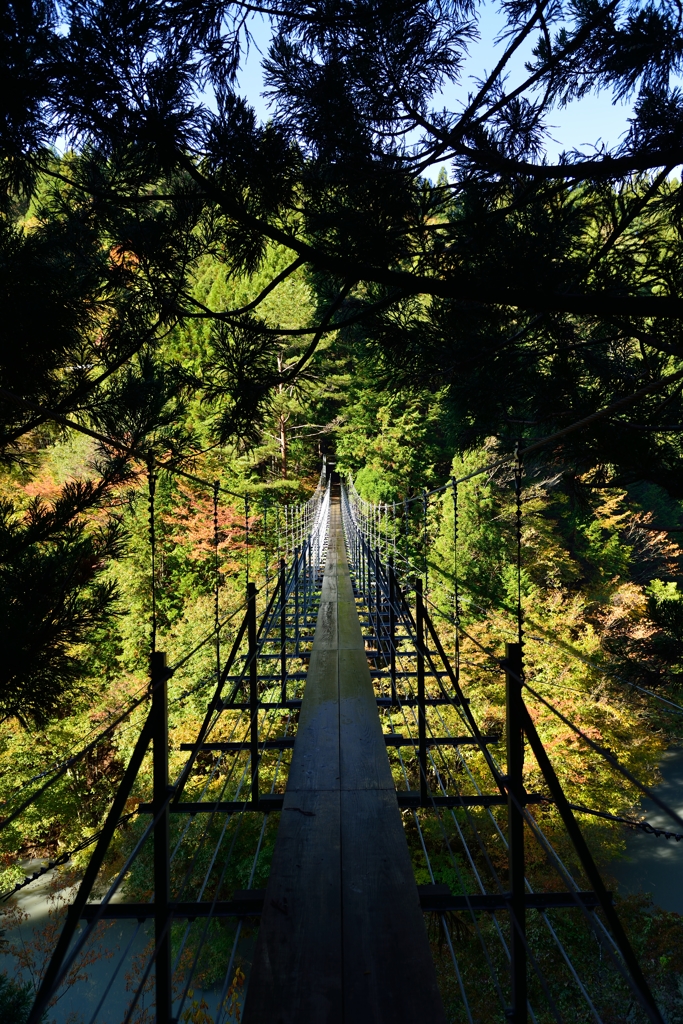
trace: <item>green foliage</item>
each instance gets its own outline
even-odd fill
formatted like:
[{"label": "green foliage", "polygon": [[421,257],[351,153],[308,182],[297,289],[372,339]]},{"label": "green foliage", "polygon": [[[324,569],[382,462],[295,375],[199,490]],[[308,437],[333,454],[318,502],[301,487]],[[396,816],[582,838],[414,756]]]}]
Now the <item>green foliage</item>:
[{"label": "green foliage", "polygon": [[648,596],[647,607],[648,616],[658,629],[653,641],[658,656],[665,665],[674,665],[679,675],[683,670],[683,594],[675,582],[666,583],[660,580],[654,580],[645,590]]},{"label": "green foliage", "polygon": [[[365,498],[383,504],[384,544],[397,543],[408,573],[424,572],[449,643],[457,582],[463,623],[474,639],[462,676],[474,709],[493,728],[503,720],[500,679],[482,653],[515,636],[518,596],[526,614],[527,670],[539,686],[561,692],[567,711],[650,782],[659,753],[676,732],[625,686],[634,681],[679,699],[683,652],[680,549],[658,529],[681,529],[682,287],[681,187],[668,173],[679,162],[683,110],[674,82],[682,54],[677,13],[664,4],[546,5],[527,24],[517,5],[502,5],[497,29],[509,48],[495,75],[450,111],[430,113],[436,99],[461,86],[463,57],[477,38],[482,11],[462,4],[351,4],[333,31],[323,9],[302,20],[288,3],[272,15],[273,38],[264,65],[273,117],[262,126],[235,87],[248,27],[240,10],[182,0],[141,4],[74,0],[56,18],[51,5],[10,3],[0,16],[0,96],[0,318],[9,340],[0,353],[2,671],[0,675],[2,798],[9,809],[49,763],[57,763],[146,682],[154,587],[157,640],[170,655],[182,655],[213,627],[214,558],[220,567],[218,614],[240,606],[247,574],[261,582],[280,545],[280,504],[309,492],[323,454],[333,454]],[[2,837],[8,875],[17,872],[12,856],[61,852],[98,827],[141,721],[138,715]],[[628,135],[619,151],[548,162],[544,136],[557,109],[600,89],[635,98]],[[474,477],[453,494],[401,510],[403,500],[510,450],[521,431],[529,439],[558,434],[525,472],[521,575],[509,472]],[[561,751],[560,772],[568,791],[606,809],[628,810],[636,794],[588,766],[584,750],[537,708],[543,740]],[[181,743],[195,735],[214,667],[208,647],[174,683],[171,761],[178,767]],[[161,473],[151,514],[144,472],[152,460],[199,474],[253,500],[247,524],[239,496],[216,511],[216,548],[211,494]],[[632,914],[652,976],[670,983],[657,945],[667,925],[639,906]],[[234,852],[226,888],[245,885],[254,834],[231,823]],[[84,460],[66,458],[60,435],[67,422],[101,435]],[[225,955],[230,931],[214,925],[204,975]],[[586,827],[604,861],[619,847],[606,825]],[[521,44],[531,47],[519,89],[508,60]],[[149,892],[148,850],[129,881],[131,891]],[[436,160],[453,164],[433,185],[419,174]],[[256,880],[265,878],[273,837],[266,834]],[[457,871],[437,855],[438,876],[455,887]],[[80,147],[60,159],[49,148],[65,137]],[[137,821],[117,838],[119,854],[140,833]],[[149,540],[150,513],[158,537],[153,568]],[[144,764],[137,795],[149,788],[149,765]],[[415,873],[426,880],[418,849]],[[529,787],[541,782],[527,765]],[[544,882],[541,862],[529,867]]]},{"label": "green foliage", "polygon": [[407,389],[397,392],[386,391],[370,374],[369,366],[362,362],[348,389],[344,411],[344,423],[339,430],[336,445],[337,466],[341,473],[360,473],[355,482],[365,499],[384,502],[403,499],[425,486],[433,485],[446,470],[450,459],[443,394],[432,395],[427,391],[415,393]]},{"label": "green foliage", "polygon": [[4,973],[0,977],[0,1024],[22,1024],[26,1021],[33,1002],[34,993],[30,982],[23,984],[15,982]]},{"label": "green foliage", "polygon": [[383,476],[381,472],[370,466],[364,466],[357,474],[354,482],[361,496],[366,500],[373,503],[393,503],[398,496],[398,492]]},{"label": "green foliage", "polygon": [[121,551],[121,535],[117,523],[88,527],[79,513],[83,507],[96,504],[91,486],[75,484],[65,487],[59,500],[51,505],[34,498],[23,517],[13,503],[7,500],[0,504],[0,599],[4,610],[0,635],[6,652],[0,677],[0,711],[5,715],[42,724],[63,707],[63,698],[87,672],[87,666],[77,654],[77,645],[94,642],[111,612],[116,591],[113,584],[102,579],[103,564]]}]

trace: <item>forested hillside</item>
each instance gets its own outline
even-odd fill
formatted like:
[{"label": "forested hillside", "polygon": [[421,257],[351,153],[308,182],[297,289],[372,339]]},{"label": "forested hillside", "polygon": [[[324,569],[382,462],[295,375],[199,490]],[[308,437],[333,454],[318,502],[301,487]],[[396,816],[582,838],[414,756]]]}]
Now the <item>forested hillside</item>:
[{"label": "forested hillside", "polygon": [[[134,400],[157,418],[145,442],[150,452],[173,451],[168,470],[136,458],[117,476],[111,455],[96,437],[53,421],[32,429],[15,445],[2,477],[6,565],[2,584],[16,619],[5,622],[8,647],[23,644],[29,661],[16,657],[15,690],[5,689],[2,731],[2,800],[10,810],[145,689],[152,625],[151,477],[154,483],[156,642],[175,661],[214,627],[216,584],[220,619],[240,608],[247,576],[272,587],[274,555],[292,546],[285,511],[312,493],[324,457],[374,505],[380,545],[402,551],[425,576],[445,646],[454,646],[455,583],[459,591],[461,672],[471,700],[489,731],[505,728],[504,694],[498,669],[481,651],[499,652],[516,634],[516,519],[510,464],[496,460],[504,449],[493,435],[464,447],[462,437],[473,429],[456,391],[441,382],[390,378],[373,333],[360,327],[329,333],[301,374],[259,397],[259,414],[235,440],[227,423],[241,392],[239,341],[197,319],[170,329],[153,354],[135,358],[106,401]],[[647,784],[656,783],[661,752],[680,741],[683,658],[683,579],[677,538],[683,527],[680,499],[646,477],[620,483],[531,455],[524,467],[522,510],[522,602],[528,677],[570,717]],[[5,889],[23,877],[19,864],[26,858],[58,859],[94,834],[122,775],[141,721],[140,708],[1,835]],[[596,772],[588,749],[550,715],[537,721],[550,750],[562,750],[562,779],[573,799],[616,815],[638,816],[639,791],[616,783],[608,769]],[[262,302],[259,316],[276,331],[275,356],[280,374],[299,360],[305,343],[284,333],[306,319],[318,301],[317,282],[298,269]],[[227,308],[246,307],[284,266],[282,252],[274,246],[258,273],[235,275],[209,256],[199,263],[191,291],[198,303]],[[211,647],[174,682],[171,712],[172,762],[183,763],[178,748],[198,728],[213,680]],[[651,935],[642,955],[651,957],[657,983],[671,989],[681,968],[671,916],[632,900],[626,912],[634,934]],[[627,830],[617,823],[592,818],[586,826],[594,853],[606,870],[623,848]],[[19,223],[27,242],[50,221],[44,212],[28,210]],[[492,470],[416,504],[413,498],[489,464]],[[547,811],[537,811],[554,841],[571,861],[571,852]],[[123,853],[138,832],[135,824],[122,829],[114,847]],[[258,878],[266,878],[274,832],[264,847]],[[71,874],[87,861],[88,847],[68,861]],[[428,881],[417,845],[415,863],[418,881]],[[36,633],[44,642],[29,673]],[[541,862],[530,867],[539,881],[546,870]],[[238,857],[233,885],[244,883]],[[441,880],[454,884],[445,859]],[[144,793],[151,764],[136,787]],[[49,686],[40,675],[48,655]],[[543,784],[531,773],[529,792]],[[519,424],[521,444],[531,427]]]},{"label": "forested hillside", "polygon": [[[495,66],[464,77],[470,50],[490,28],[480,9],[459,0],[271,4],[32,0],[8,3],[0,14],[0,436],[0,777],[2,885],[8,895],[29,859],[57,865],[57,889],[81,875],[146,717],[151,651],[164,651],[177,669],[169,686],[171,769],[197,731],[226,648],[235,640],[248,584],[256,582],[260,612],[273,594],[280,562],[301,544],[299,510],[330,465],[359,495],[383,557],[401,559],[405,581],[421,579],[441,642],[452,656],[471,707],[490,734],[503,735],[506,703],[500,662],[506,642],[524,639],[524,677],[565,719],[539,700],[533,718],[607,878],[640,816],[641,791],[610,770],[610,756],[648,787],[656,783],[662,754],[683,739],[683,330],[681,5],[607,0],[572,5],[505,1],[495,8]],[[616,900],[650,984],[672,1023],[683,1019],[683,937],[680,920],[641,897]],[[628,125],[618,145],[549,152],[554,117],[598,94],[630,105]],[[456,884],[449,844],[422,813],[404,817],[417,879]],[[636,1020],[629,990],[613,986],[596,955],[569,926],[562,940],[599,992],[605,1020]],[[152,766],[146,758],[98,881],[117,872],[142,833],[137,807],[150,788]],[[239,839],[227,884],[231,891],[267,879],[275,827],[272,814],[250,870],[245,852],[259,828],[251,821]],[[270,115],[260,121],[238,80],[253,45],[253,16],[270,28],[270,44],[259,57]],[[532,811],[577,876],[579,864],[544,791]],[[464,1021],[438,927],[431,939],[450,1020]],[[56,934],[12,953],[36,985]],[[0,980],[0,1011],[19,1021],[34,989]],[[455,915],[452,923],[468,976],[476,978],[479,953],[469,928]],[[150,898],[152,867],[145,854],[126,883],[137,899]],[[217,928],[202,979],[211,986],[229,934]],[[527,866],[535,885],[551,884],[549,863],[540,852]],[[527,789],[544,789],[531,757],[525,763]],[[564,1020],[588,1020],[560,993]],[[76,762],[69,759],[103,732],[105,738]],[[478,1020],[486,1021],[488,991],[481,986]],[[437,872],[429,875],[421,820]],[[239,970],[230,997],[239,1012]],[[591,741],[608,756],[596,767]]]}]

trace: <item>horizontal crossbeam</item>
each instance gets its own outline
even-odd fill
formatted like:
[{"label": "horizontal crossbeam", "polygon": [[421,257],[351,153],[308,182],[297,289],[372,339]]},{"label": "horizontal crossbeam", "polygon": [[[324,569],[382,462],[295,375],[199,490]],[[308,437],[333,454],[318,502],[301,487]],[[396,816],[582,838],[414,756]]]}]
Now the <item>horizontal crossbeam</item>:
[{"label": "horizontal crossbeam", "polygon": [[[232,900],[211,902],[169,902],[168,907],[170,916],[192,920],[196,918],[209,917],[223,917],[257,915],[262,914],[265,890],[235,891]],[[103,919],[129,919],[144,920],[154,916],[154,902],[146,903],[110,903],[100,912],[99,904],[88,904],[84,908],[80,918],[91,921],[97,914]]]},{"label": "horizontal crossbeam", "polygon": [[[310,650],[305,652],[300,652],[297,654],[288,651],[287,658],[301,660],[310,656]],[[279,652],[270,654],[264,653],[259,653],[256,660],[269,659],[281,659],[281,655]],[[312,638],[303,638],[299,637],[299,642],[312,642]]]},{"label": "horizontal crossbeam", "polygon": [[[490,912],[510,910],[511,893],[454,895],[446,884],[417,886],[421,909],[425,912],[438,912],[477,911]],[[222,918],[226,917],[257,916],[262,913],[265,900],[265,890],[239,890],[234,892],[232,900],[209,902],[172,902],[167,906],[172,917],[191,920],[209,917]],[[579,904],[588,909],[595,909],[599,904],[598,896],[592,891],[525,894],[525,908],[543,911],[551,909],[576,908]],[[81,914],[81,919],[88,921],[96,917],[117,920],[132,919],[140,921],[154,917],[154,902],[140,903],[110,903],[103,909],[97,904],[86,904]]]},{"label": "horizontal crossbeam", "polygon": [[[261,796],[256,806],[252,801],[187,802],[175,804],[171,803],[169,808],[172,813],[196,814],[201,813],[233,813],[245,810],[265,813],[282,809],[284,797],[279,794]],[[486,794],[471,796],[449,796],[435,795],[429,798],[425,804],[420,804],[420,791],[397,791],[397,799],[400,807],[416,808],[422,806],[427,808],[438,807],[454,808],[463,807],[487,807],[507,804],[507,797],[500,794]],[[535,804],[547,802],[547,797],[537,794],[527,794],[524,804]],[[152,803],[141,803],[138,807],[138,813],[152,813]]]},{"label": "horizontal crossbeam", "polygon": [[[259,674],[258,679],[259,682],[279,682],[283,679],[281,674],[273,674],[265,675]],[[308,673],[304,672],[298,672],[294,673],[287,673],[285,677],[285,681],[300,680],[306,679]],[[244,674],[225,677],[227,682],[234,682],[247,681],[247,678]]]},{"label": "horizontal crossbeam", "polygon": [[[259,702],[259,709],[270,710],[280,709],[287,710],[293,710],[300,709],[302,704],[302,699],[294,699],[283,702]],[[218,710],[235,710],[250,711],[250,704],[243,702],[239,702],[219,701]]]},{"label": "horizontal crossbeam", "polygon": [[[429,796],[426,803],[421,804],[419,790],[411,791],[397,791],[398,802],[400,807],[416,808],[422,806],[426,808],[439,807],[453,808],[464,807],[487,807],[499,805],[507,805],[507,797],[500,794],[485,794],[473,796],[447,796],[439,795]],[[523,802],[525,804],[534,804],[547,802],[547,798],[541,795],[533,794],[528,794]]]},{"label": "horizontal crossbeam", "polygon": [[[467,735],[465,736],[439,737],[432,737],[427,740],[427,747],[472,744],[478,744],[479,740],[473,736]],[[412,746],[417,747],[418,743],[417,737],[405,737],[399,734],[393,733],[383,735],[387,746],[399,747]],[[494,744],[500,742],[501,737],[499,735],[483,736],[482,741],[486,744]]]},{"label": "horizontal crossbeam", "polygon": [[[370,674],[373,679],[391,678],[391,672],[387,669],[383,668],[381,669],[370,669]],[[395,678],[417,678],[417,671],[395,671]],[[448,672],[434,672],[425,670],[424,674],[425,678],[448,678]]]},{"label": "horizontal crossbeam", "polygon": [[[238,813],[242,811],[253,811],[261,813],[266,813],[282,809],[284,797],[280,794],[274,795],[261,795],[256,805],[251,800],[235,801],[201,802],[184,802],[176,804],[170,803],[169,808],[170,813],[181,813],[194,815],[200,813]],[[153,805],[149,803],[140,803],[137,809],[139,813],[153,813]]]},{"label": "horizontal crossbeam", "polygon": [[[243,742],[233,742],[229,741],[223,742],[213,742],[203,743],[196,747],[196,745],[191,743],[185,743],[180,745],[180,750],[217,751],[221,752],[234,753],[250,749],[251,745],[249,741]],[[285,737],[263,741],[259,741],[259,749],[280,749],[293,748],[296,737]]]},{"label": "horizontal crossbeam", "polygon": [[[420,705],[417,698],[400,698],[400,703],[393,703],[391,697],[381,697],[377,698],[377,707],[386,708],[416,707]],[[445,706],[460,705],[461,701],[457,697],[451,698],[437,697],[439,698],[426,698],[424,702],[425,706]]]},{"label": "horizontal crossbeam", "polygon": [[[509,910],[512,893],[489,894],[453,895],[447,885],[430,885],[418,886],[418,890],[421,906],[424,911],[433,911],[442,912],[472,910],[484,911]],[[599,900],[595,892],[591,891],[573,892],[534,893],[525,895],[525,905],[527,909],[544,910],[554,908],[575,908],[579,904],[591,910],[599,905]]]}]

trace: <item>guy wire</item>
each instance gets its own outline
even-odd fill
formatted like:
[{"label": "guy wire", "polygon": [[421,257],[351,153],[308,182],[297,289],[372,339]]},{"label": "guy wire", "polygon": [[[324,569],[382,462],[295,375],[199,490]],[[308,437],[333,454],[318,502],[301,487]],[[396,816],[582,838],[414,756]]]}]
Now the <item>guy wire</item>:
[{"label": "guy wire", "polygon": [[218,512],[219,488],[219,481],[215,480],[213,484],[213,516],[214,538],[214,566],[215,582],[214,605],[214,624],[216,640],[216,679],[220,680],[220,622],[219,599],[220,580],[219,557],[219,535]]},{"label": "guy wire", "polygon": [[245,507],[245,532],[246,566],[246,584],[248,589],[249,579],[249,532],[249,498],[246,493],[244,497]]},{"label": "guy wire", "polygon": [[458,580],[459,570],[458,547],[458,498],[457,481],[454,475],[451,479],[452,485],[454,523],[453,530],[454,560],[454,658],[456,679],[459,679],[460,671],[460,619],[459,586]]},{"label": "guy wire", "polygon": [[521,587],[521,553],[522,531],[522,502],[521,498],[523,467],[521,454],[522,442],[520,438],[516,443],[515,456],[516,461],[514,475],[514,481],[516,512],[516,543],[517,549],[516,553],[517,563],[517,618],[518,640],[521,650],[523,643],[523,621]]},{"label": "guy wire", "polygon": [[155,518],[155,503],[156,481],[154,466],[154,461],[150,458],[148,466],[149,535],[150,539],[151,567],[151,591],[152,607],[151,630],[151,653],[154,654],[156,650],[157,616],[156,599],[156,541]]}]

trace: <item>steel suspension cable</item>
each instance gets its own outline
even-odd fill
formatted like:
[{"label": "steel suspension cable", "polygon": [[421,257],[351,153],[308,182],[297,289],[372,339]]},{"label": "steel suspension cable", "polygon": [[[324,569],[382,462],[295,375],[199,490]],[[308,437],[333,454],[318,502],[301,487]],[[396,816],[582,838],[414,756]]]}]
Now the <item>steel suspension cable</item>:
[{"label": "steel suspension cable", "polygon": [[148,492],[149,514],[149,532],[151,567],[151,638],[150,646],[153,655],[156,651],[157,615],[156,578],[156,520],[155,507],[156,479],[154,471],[154,463],[150,460],[148,467]]},{"label": "steel suspension cable", "polygon": [[524,687],[566,725],[579,736],[597,753],[624,777],[634,785],[646,796],[650,799],[673,820],[683,827],[683,818],[667,804],[652,790],[637,779],[626,767],[622,765],[612,753],[595,742],[582,730],[572,722],[527,683],[522,681]]}]

